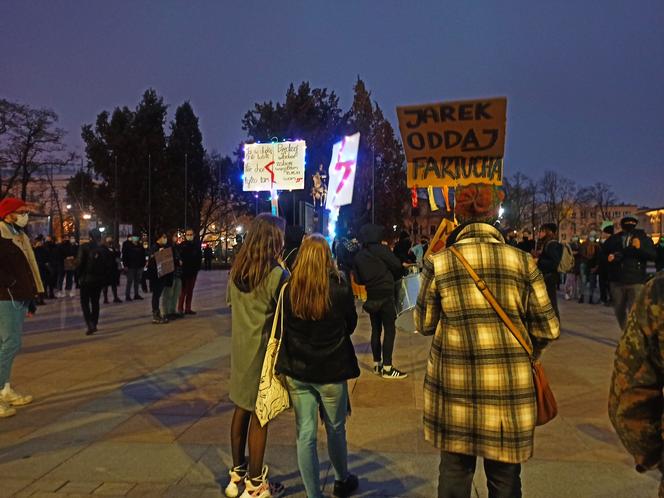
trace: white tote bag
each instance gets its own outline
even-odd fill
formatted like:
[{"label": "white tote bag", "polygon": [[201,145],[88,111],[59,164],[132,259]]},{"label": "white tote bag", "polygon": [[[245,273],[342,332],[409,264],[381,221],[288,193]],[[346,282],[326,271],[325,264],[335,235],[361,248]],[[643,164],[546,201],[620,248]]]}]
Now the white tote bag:
[{"label": "white tote bag", "polygon": [[[280,348],[284,333],[283,320],[283,298],[287,283],[282,286],[279,296],[272,325],[271,334],[267,344],[265,356],[262,367],[255,410],[256,415],[262,427],[273,419],[280,413],[290,407],[290,400],[288,391],[280,377],[275,372],[275,368]],[[279,340],[276,337],[277,325],[280,325],[281,331]]]}]

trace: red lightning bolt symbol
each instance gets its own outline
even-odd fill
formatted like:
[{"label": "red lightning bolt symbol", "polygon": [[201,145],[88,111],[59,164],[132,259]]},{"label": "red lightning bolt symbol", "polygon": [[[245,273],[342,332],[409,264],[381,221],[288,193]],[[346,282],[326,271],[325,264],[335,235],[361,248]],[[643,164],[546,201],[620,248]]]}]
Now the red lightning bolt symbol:
[{"label": "red lightning bolt symbol", "polygon": [[273,170],[272,167],[274,165],[274,161],[272,161],[263,167],[270,173],[271,180],[271,184],[274,185],[275,181],[275,175]]},{"label": "red lightning bolt symbol", "polygon": [[335,165],[335,170],[338,171],[345,169],[345,170],[337,188],[335,195],[339,194],[343,188],[346,181],[352,173],[352,167],[355,163],[355,161],[341,161],[341,156],[346,143],[346,139],[344,136],[338,155],[337,162]]}]

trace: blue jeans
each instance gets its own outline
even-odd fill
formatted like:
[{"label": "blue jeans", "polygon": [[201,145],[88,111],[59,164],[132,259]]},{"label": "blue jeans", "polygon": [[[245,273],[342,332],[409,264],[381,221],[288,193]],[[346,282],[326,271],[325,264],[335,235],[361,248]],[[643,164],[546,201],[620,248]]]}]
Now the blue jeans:
[{"label": "blue jeans", "polygon": [[344,480],[348,477],[347,462],[347,449],[345,425],[348,402],[348,389],[346,381],[332,384],[318,384],[302,382],[287,376],[287,385],[296,416],[297,442],[297,451],[298,465],[308,498],[322,498],[319,474],[319,463],[317,451],[317,434],[319,410],[319,405],[322,405],[328,445],[328,454],[334,470],[336,480]]},{"label": "blue jeans", "polygon": [[10,382],[11,371],[14,359],[20,348],[21,344],[21,336],[24,320],[27,310],[27,306],[24,301],[0,301],[0,390],[6,383]]}]

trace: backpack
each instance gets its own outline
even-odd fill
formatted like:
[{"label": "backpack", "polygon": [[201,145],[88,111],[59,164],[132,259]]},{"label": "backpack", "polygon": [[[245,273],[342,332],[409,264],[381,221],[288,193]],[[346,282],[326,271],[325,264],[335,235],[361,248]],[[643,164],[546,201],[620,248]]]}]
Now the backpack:
[{"label": "backpack", "polygon": [[563,250],[561,259],[558,266],[558,272],[563,273],[567,273],[572,271],[575,265],[575,258],[573,254],[572,249],[569,243],[561,243]]}]

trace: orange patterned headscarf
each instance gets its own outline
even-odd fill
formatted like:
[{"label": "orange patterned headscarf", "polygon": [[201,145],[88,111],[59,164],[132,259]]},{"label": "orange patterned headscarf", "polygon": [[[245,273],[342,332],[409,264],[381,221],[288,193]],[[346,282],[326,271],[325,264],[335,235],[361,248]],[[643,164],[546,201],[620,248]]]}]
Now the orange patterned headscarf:
[{"label": "orange patterned headscarf", "polygon": [[470,184],[472,185],[458,187],[455,191],[455,214],[459,220],[463,222],[476,221],[493,221],[497,218],[500,205],[505,200],[505,194],[503,189],[494,185],[484,184]]}]

